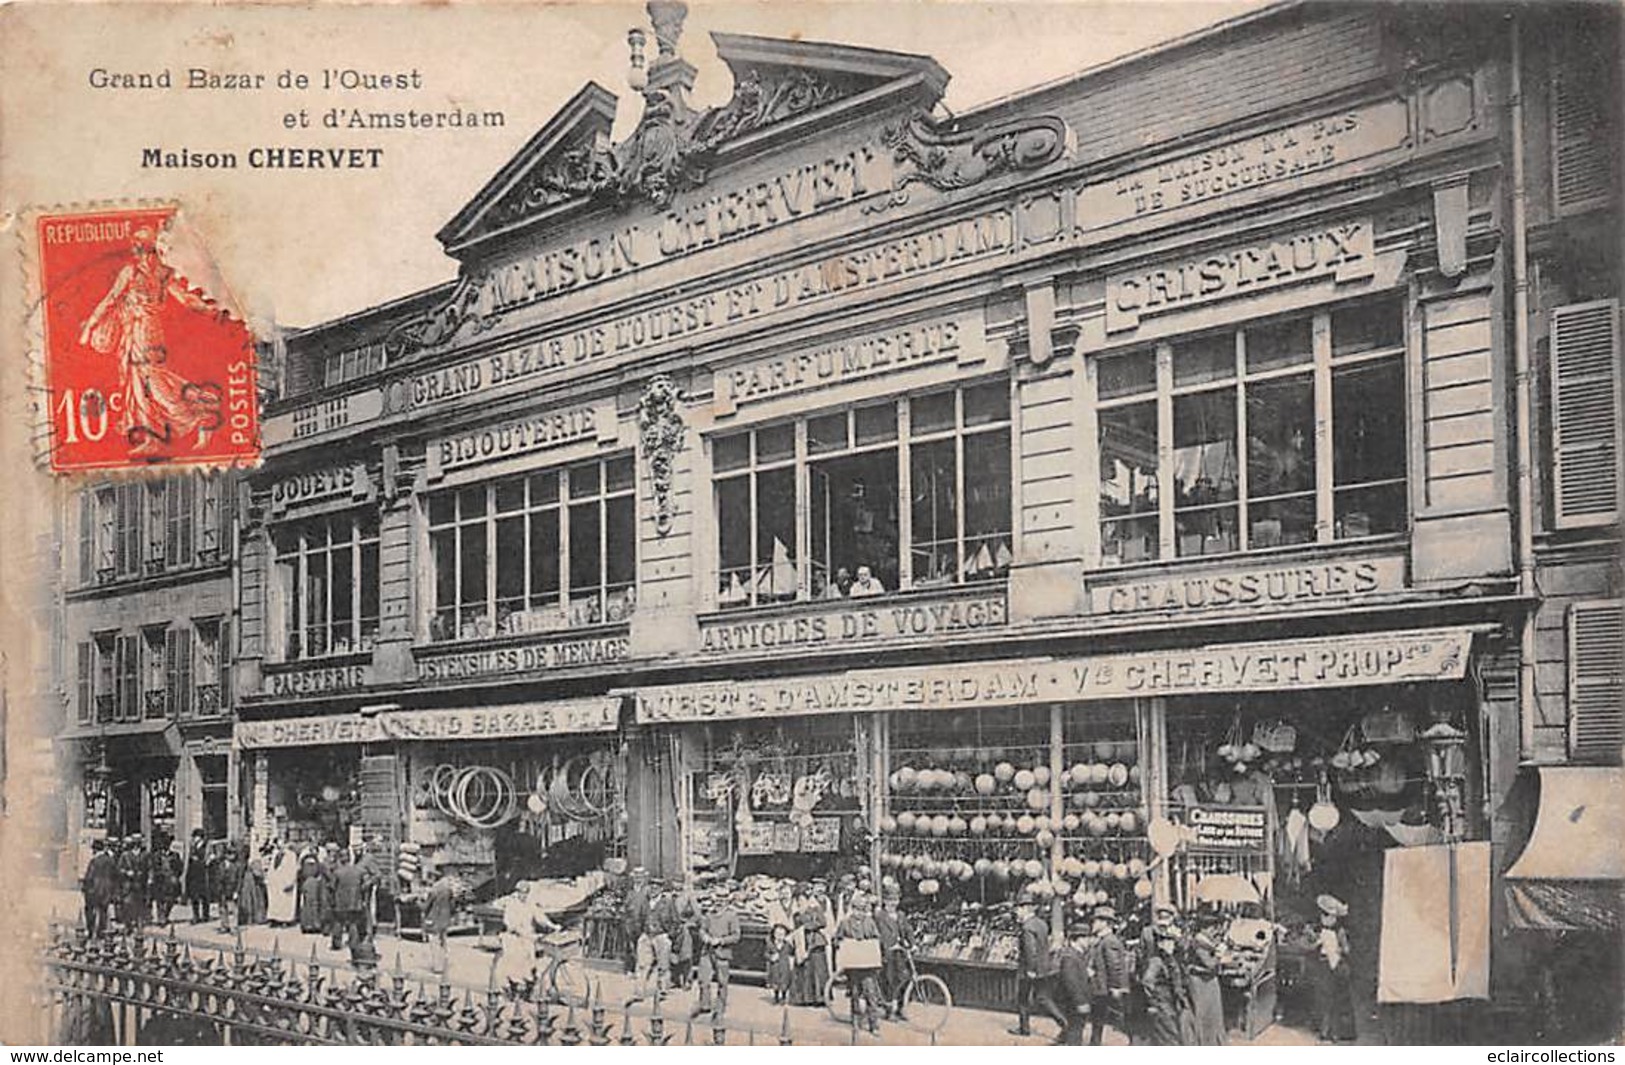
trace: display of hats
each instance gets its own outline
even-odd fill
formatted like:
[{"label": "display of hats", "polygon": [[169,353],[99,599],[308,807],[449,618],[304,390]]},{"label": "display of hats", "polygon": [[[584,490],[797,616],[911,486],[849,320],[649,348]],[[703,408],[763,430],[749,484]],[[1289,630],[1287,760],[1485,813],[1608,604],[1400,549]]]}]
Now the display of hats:
[{"label": "display of hats", "polygon": [[897,826],[898,830],[904,833],[911,833],[915,830],[917,817],[912,811],[904,811],[899,813],[896,817]]},{"label": "display of hats", "polygon": [[1035,811],[1047,809],[1049,804],[1049,798],[1046,791],[1033,786],[1026,794],[1026,804],[1028,808]]},{"label": "display of hats", "polygon": [[906,791],[914,787],[918,776],[917,770],[906,765],[899,768],[894,774],[897,790]]},{"label": "display of hats", "polygon": [[1047,787],[1051,779],[1051,770],[1046,766],[1035,766],[1033,770],[1034,785],[1038,787]]},{"label": "display of hats", "polygon": [[1034,817],[1036,830],[1041,832],[1050,830],[1054,827],[1050,819],[1047,814],[1040,814]]},{"label": "display of hats", "polygon": [[992,796],[997,789],[997,781],[991,773],[980,773],[974,780],[974,791],[983,796]]},{"label": "display of hats", "polygon": [[1091,811],[1085,816],[1084,827],[1089,834],[1096,837],[1104,836],[1107,831],[1107,822],[1105,818]]},{"label": "display of hats", "polygon": [[944,814],[939,814],[934,816],[931,820],[930,830],[932,835],[938,837],[944,837],[948,834],[950,818]]},{"label": "display of hats", "polygon": [[1088,879],[1093,879],[1100,874],[1101,864],[1098,860],[1090,858],[1082,862],[1082,875]]},{"label": "display of hats", "polygon": [[1025,862],[1024,871],[1025,875],[1030,879],[1035,880],[1043,876],[1044,871],[1042,862],[1037,859],[1029,859]]},{"label": "display of hats", "polygon": [[1036,827],[1034,817],[1023,813],[1016,821],[1016,830],[1023,835],[1029,835],[1033,833]]},{"label": "display of hats", "polygon": [[987,820],[984,816],[979,814],[972,817],[968,823],[968,829],[971,834],[979,836],[986,834],[988,829]]},{"label": "display of hats", "polygon": [[878,830],[882,833],[887,834],[891,834],[896,832],[898,828],[898,822],[897,818],[890,815],[884,815],[879,819],[878,826]]},{"label": "display of hats", "polygon": [[984,856],[977,858],[973,864],[973,870],[976,875],[984,877],[989,876],[992,870],[993,862]]},{"label": "display of hats", "polygon": [[1080,762],[1072,765],[1068,773],[1072,786],[1083,786],[1088,784],[1090,776],[1090,769],[1088,764]]},{"label": "display of hats", "polygon": [[1069,833],[1076,832],[1081,825],[1081,820],[1077,814],[1069,812],[1065,814],[1062,820],[1062,824],[1063,830]]},{"label": "display of hats", "polygon": [[1011,782],[1015,777],[1016,771],[1013,765],[1009,762],[1001,761],[995,766],[994,775],[997,782],[1007,784]]},{"label": "display of hats", "polygon": [[1103,819],[1107,832],[1113,832],[1118,831],[1121,825],[1121,814],[1116,811],[1110,811],[1103,815]]},{"label": "display of hats", "polygon": [[1349,910],[1348,905],[1333,895],[1327,894],[1322,894],[1317,897],[1316,903],[1321,912],[1337,918],[1347,917]]},{"label": "display of hats", "polygon": [[1035,840],[1040,847],[1047,849],[1053,845],[1055,839],[1054,834],[1047,828],[1037,830]]},{"label": "display of hats", "polygon": [[1136,832],[1139,826],[1139,822],[1135,811],[1122,811],[1119,817],[1119,827],[1122,832],[1126,834],[1132,834]]},{"label": "display of hats", "polygon": [[967,831],[968,823],[959,814],[954,814],[948,818],[947,828],[950,835],[962,835]]},{"label": "display of hats", "polygon": [[1014,774],[1013,783],[1016,789],[1023,791],[1027,791],[1031,789],[1035,786],[1035,778],[1033,772],[1028,769],[1021,769]]},{"label": "display of hats", "polygon": [[1129,777],[1128,767],[1120,762],[1110,764],[1108,771],[1108,782],[1115,787],[1123,787],[1128,783]]}]

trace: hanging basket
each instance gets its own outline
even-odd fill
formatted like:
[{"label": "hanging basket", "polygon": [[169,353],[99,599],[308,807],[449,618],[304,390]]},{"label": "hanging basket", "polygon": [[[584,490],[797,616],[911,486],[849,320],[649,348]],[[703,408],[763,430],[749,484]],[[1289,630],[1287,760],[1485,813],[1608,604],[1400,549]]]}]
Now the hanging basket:
[{"label": "hanging basket", "polygon": [[1409,718],[1404,712],[1385,707],[1380,710],[1367,713],[1360,721],[1360,731],[1368,743],[1409,743],[1415,741],[1415,730]]},{"label": "hanging basket", "polygon": [[1255,727],[1252,742],[1265,751],[1274,754],[1287,754],[1295,751],[1297,739],[1297,729],[1282,719],[1269,722],[1260,721]]}]

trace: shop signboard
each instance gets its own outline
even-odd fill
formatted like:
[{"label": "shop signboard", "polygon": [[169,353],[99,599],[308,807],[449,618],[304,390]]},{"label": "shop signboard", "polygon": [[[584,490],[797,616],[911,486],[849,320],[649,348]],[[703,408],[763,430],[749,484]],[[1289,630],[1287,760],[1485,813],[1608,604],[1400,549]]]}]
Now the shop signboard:
[{"label": "shop signboard", "polygon": [[1440,628],[1209,646],[1167,651],[1136,652],[1061,659],[1021,659],[974,664],[849,671],[838,674],[742,681],[722,681],[644,688],[635,693],[639,724],[895,710],[954,710],[1042,702],[1351,687],[1462,679],[1471,649],[1471,628]]},{"label": "shop signboard", "polygon": [[266,694],[282,697],[326,694],[363,689],[373,683],[373,667],[367,663],[298,668],[264,667],[263,689]]},{"label": "shop signboard", "polygon": [[417,675],[420,681],[451,681],[529,673],[568,667],[616,662],[626,658],[630,649],[629,637],[623,633],[609,635],[569,638],[546,638],[474,650],[458,649],[416,648]]},{"label": "shop signboard", "polygon": [[1002,591],[970,595],[958,594],[941,597],[912,598],[907,601],[861,603],[848,600],[820,609],[797,606],[779,617],[743,619],[725,614],[700,619],[700,650],[708,654],[782,650],[909,638],[937,638],[1002,628],[1007,622],[1006,598]]},{"label": "shop signboard", "polygon": [[289,476],[273,482],[270,489],[269,506],[270,513],[275,516],[287,510],[336,500],[346,505],[368,499],[372,494],[372,486],[364,464],[355,463],[326,468],[320,468]]},{"label": "shop signboard", "polygon": [[1187,573],[1128,576],[1096,575],[1088,579],[1091,613],[1107,615],[1161,614],[1188,615],[1212,612],[1345,603],[1404,590],[1405,568],[1402,553],[1375,557]]},{"label": "shop signboard", "polygon": [[172,776],[151,778],[147,783],[150,799],[151,817],[155,820],[172,820],[175,816],[175,782]]},{"label": "shop signboard", "polygon": [[1191,806],[1186,813],[1186,824],[1191,833],[1190,845],[1193,850],[1239,852],[1263,852],[1267,845],[1266,813],[1262,808],[1223,806]]},{"label": "shop signboard", "polygon": [[1248,190],[1269,186],[1283,191],[1319,181],[1322,174],[1345,164],[1401,148],[1409,142],[1409,113],[1405,100],[1391,99],[1327,114],[1278,129],[1240,139],[1088,185],[1079,192],[1077,212],[1080,225],[1097,230],[1140,218],[1154,217],[1197,204],[1216,204]]},{"label": "shop signboard", "polygon": [[367,714],[336,715],[263,721],[239,721],[235,727],[236,743],[246,749],[358,744],[389,741],[488,740],[540,735],[613,731],[619,724],[620,698],[616,695],[590,698],[472,708],[411,710],[403,709]]}]

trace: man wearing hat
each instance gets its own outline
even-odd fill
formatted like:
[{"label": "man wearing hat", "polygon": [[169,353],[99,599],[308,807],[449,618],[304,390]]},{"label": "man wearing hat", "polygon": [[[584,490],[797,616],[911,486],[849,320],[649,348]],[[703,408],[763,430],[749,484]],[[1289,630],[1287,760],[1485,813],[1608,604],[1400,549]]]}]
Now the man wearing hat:
[{"label": "man wearing hat", "polygon": [[1056,989],[1058,1001],[1066,1015],[1066,1020],[1055,1042],[1059,1045],[1083,1045],[1083,1028],[1092,1008],[1090,985],[1090,957],[1092,953],[1093,941],[1089,923],[1080,917],[1072,917],[1067,924],[1068,938],[1054,956],[1057,967]]},{"label": "man wearing hat", "polygon": [[883,999],[883,1013],[889,1018],[904,1019],[905,996],[909,974],[908,960],[899,952],[912,950],[915,942],[912,927],[900,910],[901,887],[889,877],[882,887],[881,906],[874,916],[882,952],[881,988]]},{"label": "man wearing hat", "polygon": [[94,938],[100,936],[107,930],[108,907],[118,893],[118,871],[115,858],[108,852],[105,840],[98,838],[91,841],[91,857],[87,865],[81,882],[87,935]]},{"label": "man wearing hat", "polygon": [[1039,915],[1032,895],[1024,893],[1018,901],[1016,909],[1017,917],[1021,924],[1017,979],[1018,1025],[1008,1030],[1011,1035],[1032,1036],[1031,1015],[1036,1007],[1065,1029],[1067,1018],[1053,999],[1051,988],[1055,971],[1050,949],[1051,933],[1049,923]]},{"label": "man wearing hat", "polygon": [[[717,1018],[726,1015],[733,949],[740,939],[739,905],[743,900],[743,893],[737,882],[730,880],[726,884],[715,887],[705,898],[699,918],[697,933],[699,953],[698,973],[699,983],[699,1000],[691,1014],[691,1018],[715,1011]],[[713,986],[715,991],[713,1008]]]},{"label": "man wearing hat", "polygon": [[854,1016],[854,1022],[865,1024],[871,1034],[877,1034],[881,995],[878,978],[882,970],[883,955],[879,941],[879,933],[870,898],[861,892],[854,891],[848,902],[849,911],[839,924],[835,934],[838,959],[842,959]]},{"label": "man wearing hat", "polygon": [[1178,937],[1172,927],[1154,926],[1152,930],[1154,948],[1141,969],[1140,982],[1145,1002],[1147,1033],[1152,1045],[1169,1046],[1184,1045],[1184,1015],[1189,1012],[1189,997],[1184,968],[1177,957]]},{"label": "man wearing hat", "polygon": [[194,828],[191,833],[191,840],[183,876],[184,890],[192,915],[192,923],[207,922],[210,918],[210,899],[208,862],[209,856],[206,836],[203,828]]},{"label": "man wearing hat", "polygon": [[1156,941],[1158,936],[1171,936],[1177,941],[1182,934],[1177,922],[1178,912],[1170,905],[1160,905],[1155,908],[1152,923],[1143,928],[1140,935],[1140,956],[1143,962],[1157,952]]},{"label": "man wearing hat", "polygon": [[1322,1039],[1333,1043],[1353,1041],[1357,1036],[1353,999],[1352,973],[1349,958],[1349,939],[1343,923],[1349,912],[1347,904],[1331,894],[1322,894],[1316,899],[1320,913],[1320,927],[1317,934],[1314,972],[1317,1001],[1318,1030]]},{"label": "man wearing hat", "polygon": [[1120,1030],[1124,1029],[1124,1012],[1130,985],[1130,965],[1127,948],[1116,931],[1117,915],[1112,905],[1102,905],[1095,908],[1092,915],[1092,935],[1088,960],[1091,1027],[1090,1046],[1101,1046],[1103,1030],[1109,1018]]},{"label": "man wearing hat", "polygon": [[642,942],[646,935],[651,898],[647,870],[640,866],[631,871],[631,887],[625,901],[623,913],[623,926],[628,954],[628,968],[636,977],[641,971],[640,959],[644,951]]}]

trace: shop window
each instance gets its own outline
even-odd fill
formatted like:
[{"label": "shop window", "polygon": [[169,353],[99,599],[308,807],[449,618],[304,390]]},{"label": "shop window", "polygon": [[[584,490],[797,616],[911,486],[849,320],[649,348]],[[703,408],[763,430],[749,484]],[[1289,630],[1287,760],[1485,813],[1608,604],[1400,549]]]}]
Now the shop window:
[{"label": "shop window", "polygon": [[1570,607],[1568,619],[1568,694],[1571,755],[1577,760],[1619,763],[1625,742],[1625,601],[1583,601]]},{"label": "shop window", "polygon": [[168,699],[167,682],[169,664],[166,660],[167,648],[167,634],[164,626],[150,626],[141,631],[141,692],[142,716],[151,719],[160,719],[167,716]]},{"label": "shop window", "polygon": [[842,714],[769,722],[717,723],[708,728],[702,766],[692,777],[694,829],[690,834],[695,868],[730,869],[737,876],[760,874],[797,878],[830,877],[838,870],[868,860],[863,798],[866,776],[862,770],[870,723]]},{"label": "shop window", "polygon": [[1559,529],[1612,524],[1620,519],[1621,466],[1620,455],[1625,443],[1620,414],[1621,374],[1617,300],[1604,300],[1555,308],[1551,315],[1550,366],[1554,524]]},{"label": "shop window", "polygon": [[428,501],[429,538],[435,570],[435,602],[429,630],[432,640],[472,639],[623,621],[631,615],[635,600],[635,477],[632,457],[620,456],[436,493]]},{"label": "shop window", "polygon": [[[718,525],[718,605],[724,609],[793,600],[857,597],[1000,577],[1011,564],[1011,482],[1008,387],[1000,381],[812,416],[800,422],[718,437],[711,441]],[[796,455],[797,434],[804,434],[804,455]],[[806,514],[806,528],[797,529],[796,514]]]},{"label": "shop window", "polygon": [[223,697],[225,663],[221,653],[223,624],[218,618],[195,621],[193,626],[194,640],[193,674],[195,678],[195,687],[192,691],[192,710],[200,716],[209,716],[220,713],[224,704]]},{"label": "shop window", "polygon": [[[1380,297],[1313,314],[1266,321],[1101,359],[1096,366],[1101,563],[1110,566],[1169,557],[1206,556],[1403,532],[1406,514],[1406,425],[1404,395],[1403,304],[1399,297]],[[1330,456],[1317,449],[1321,418],[1329,422]]]},{"label": "shop window", "polygon": [[334,515],[279,529],[274,533],[279,592],[283,599],[284,656],[289,660],[365,652],[371,649],[379,628],[379,535],[376,515]]}]

